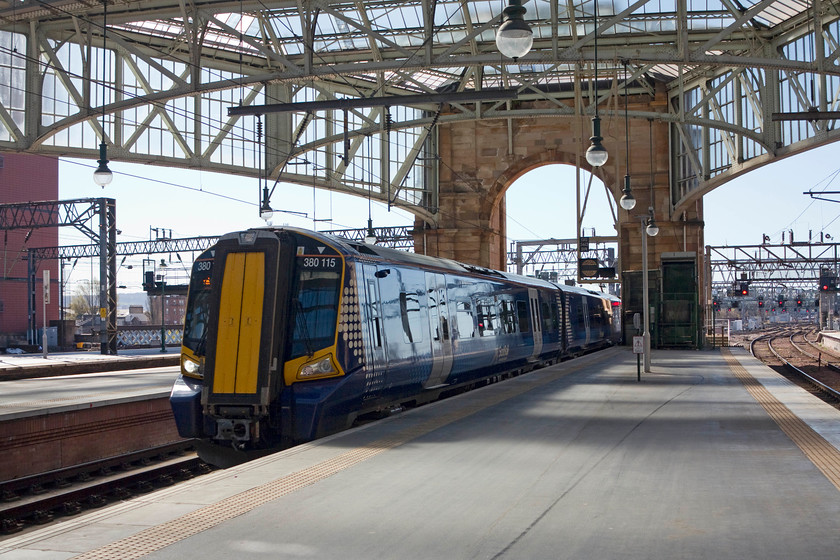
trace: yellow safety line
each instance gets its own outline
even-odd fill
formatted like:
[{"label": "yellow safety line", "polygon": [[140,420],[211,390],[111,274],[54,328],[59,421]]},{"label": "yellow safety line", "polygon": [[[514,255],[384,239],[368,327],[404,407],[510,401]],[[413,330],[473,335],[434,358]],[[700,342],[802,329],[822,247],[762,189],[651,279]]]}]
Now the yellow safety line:
[{"label": "yellow safety line", "polygon": [[272,481],[209,505],[175,519],[74,557],[74,560],[133,560],[154,552],[254,509],[262,505],[325,479],[341,471],[363,462],[381,453],[483,410],[544,385],[610,357],[613,352],[604,352],[598,359],[571,368],[559,370],[542,370],[544,375],[533,373],[521,378],[521,383],[504,383],[495,386],[497,391],[478,391],[471,394],[482,398],[470,405],[465,403],[456,410],[360,447],[302,470]]},{"label": "yellow safety line", "polygon": [[720,349],[730,368],[752,396],[758,401],[771,417],[788,436],[829,480],[840,491],[840,451],[832,445],[797,416],[791,410],[775,397],[740,364],[728,349]]}]

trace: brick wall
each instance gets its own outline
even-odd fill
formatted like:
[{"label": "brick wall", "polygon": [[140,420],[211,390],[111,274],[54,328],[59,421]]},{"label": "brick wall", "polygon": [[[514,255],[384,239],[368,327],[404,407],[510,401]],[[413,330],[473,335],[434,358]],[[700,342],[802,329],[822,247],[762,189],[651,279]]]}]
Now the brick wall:
[{"label": "brick wall", "polygon": [[[27,273],[26,248],[58,246],[58,228],[39,228],[31,231],[27,229],[0,231],[0,264],[3,268],[0,274],[0,336],[25,336],[28,324],[26,279]],[[2,165],[0,169],[0,204],[58,200],[58,159],[50,157],[26,154],[0,154]],[[41,280],[45,268],[50,269],[51,287],[51,303],[47,309],[47,322],[59,319],[58,261],[45,261],[38,264],[36,289],[37,297],[36,318],[38,327],[42,327]]]}]

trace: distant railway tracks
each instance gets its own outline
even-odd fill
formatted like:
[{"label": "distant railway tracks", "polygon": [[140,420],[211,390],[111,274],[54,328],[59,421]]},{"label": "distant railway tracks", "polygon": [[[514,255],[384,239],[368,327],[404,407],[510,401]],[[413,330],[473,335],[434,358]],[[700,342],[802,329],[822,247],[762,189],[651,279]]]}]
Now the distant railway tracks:
[{"label": "distant railway tracks", "polygon": [[47,524],[56,518],[77,514],[86,509],[96,508],[117,500],[121,500],[206,473],[212,469],[192,452],[190,443],[178,443],[30,476],[0,483],[0,536],[18,532],[30,526]]},{"label": "distant railway tracks", "polygon": [[815,394],[836,407],[840,408],[840,357],[815,342],[817,332],[811,327],[781,327],[761,334],[750,342],[750,353],[798,385]]}]

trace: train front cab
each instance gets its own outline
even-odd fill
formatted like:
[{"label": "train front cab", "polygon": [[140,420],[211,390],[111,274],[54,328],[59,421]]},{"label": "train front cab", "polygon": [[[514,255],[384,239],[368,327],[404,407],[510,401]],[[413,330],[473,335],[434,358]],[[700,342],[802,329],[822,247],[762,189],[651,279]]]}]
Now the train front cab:
[{"label": "train front cab", "polygon": [[267,428],[261,420],[268,418],[270,405],[277,397],[283,386],[281,341],[285,339],[286,321],[282,321],[289,296],[289,275],[284,273],[292,268],[295,250],[288,236],[260,230],[250,230],[221,238],[216,247],[211,284],[218,288],[211,292],[204,372],[204,382],[201,403],[204,414],[215,421],[210,436],[240,444],[263,437],[259,430]]}]

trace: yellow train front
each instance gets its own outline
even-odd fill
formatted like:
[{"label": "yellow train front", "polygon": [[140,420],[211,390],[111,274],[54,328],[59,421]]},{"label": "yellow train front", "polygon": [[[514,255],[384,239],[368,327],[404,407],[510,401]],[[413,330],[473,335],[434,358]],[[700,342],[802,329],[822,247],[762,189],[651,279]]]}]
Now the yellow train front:
[{"label": "yellow train front", "polygon": [[405,404],[420,404],[482,382],[616,342],[620,332],[616,302],[602,295],[435,258],[359,244],[296,228],[250,230],[225,235],[193,265],[183,338],[181,372],[170,399],[180,435],[199,440],[199,453],[210,462],[225,465],[345,429],[361,415],[381,412]]}]

